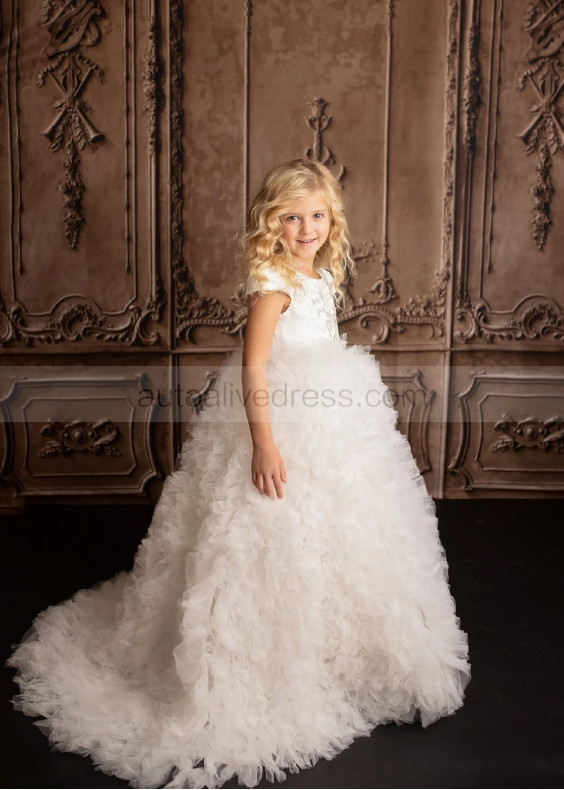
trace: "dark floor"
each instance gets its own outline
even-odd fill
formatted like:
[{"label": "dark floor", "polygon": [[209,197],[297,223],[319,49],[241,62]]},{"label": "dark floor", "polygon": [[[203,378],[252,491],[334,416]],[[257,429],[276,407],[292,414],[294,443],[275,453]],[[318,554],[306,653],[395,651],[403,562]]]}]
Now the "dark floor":
[{"label": "dark floor", "polygon": [[[287,777],[284,788],[547,788],[564,786],[563,644],[562,596],[564,529],[564,500],[437,501],[441,538],[449,559],[451,588],[463,628],[469,635],[472,679],[466,691],[466,704],[458,711],[423,730],[419,724],[399,726],[392,724],[374,729],[371,738],[360,738],[332,761],[320,761],[314,768]],[[17,689],[4,665],[11,643],[18,641],[38,611],[132,564],[135,549],[151,520],[151,507],[31,507],[22,515],[2,518],[2,599],[7,605],[1,637],[0,670],[2,686],[2,750],[0,774],[3,788],[96,788],[127,787],[127,783],[96,771],[87,757],[51,751],[44,736],[24,714],[14,711],[8,700]],[[260,787],[274,787],[264,780]],[[235,781],[225,787],[238,787]]]}]

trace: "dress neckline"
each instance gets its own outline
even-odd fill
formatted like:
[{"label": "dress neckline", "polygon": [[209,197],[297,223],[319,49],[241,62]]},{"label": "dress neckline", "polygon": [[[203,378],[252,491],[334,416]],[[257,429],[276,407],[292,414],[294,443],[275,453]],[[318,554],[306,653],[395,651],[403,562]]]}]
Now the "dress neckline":
[{"label": "dress neckline", "polygon": [[309,280],[318,281],[323,280],[323,276],[318,272],[319,273],[319,277],[312,277],[301,272],[296,269],[294,269],[295,273]]}]

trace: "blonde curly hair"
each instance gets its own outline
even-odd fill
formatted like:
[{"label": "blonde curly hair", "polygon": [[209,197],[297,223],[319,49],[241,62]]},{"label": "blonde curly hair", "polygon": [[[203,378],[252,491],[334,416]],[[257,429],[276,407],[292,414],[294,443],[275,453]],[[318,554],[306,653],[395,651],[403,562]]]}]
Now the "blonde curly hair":
[{"label": "blonde curly hair", "polygon": [[355,265],[351,255],[351,247],[340,184],[326,167],[321,163],[304,159],[295,159],[272,168],[266,175],[263,183],[251,206],[246,231],[242,239],[242,250],[239,256],[239,265],[242,282],[236,291],[241,299],[249,274],[260,283],[266,281],[265,271],[272,266],[289,286],[303,287],[291,264],[291,254],[287,243],[281,236],[283,229],[282,216],[298,201],[317,191],[321,192],[328,206],[331,222],[328,238],[316,254],[313,265],[329,270],[333,278],[338,304],[343,304],[344,294],[341,286],[348,276],[355,273]]}]

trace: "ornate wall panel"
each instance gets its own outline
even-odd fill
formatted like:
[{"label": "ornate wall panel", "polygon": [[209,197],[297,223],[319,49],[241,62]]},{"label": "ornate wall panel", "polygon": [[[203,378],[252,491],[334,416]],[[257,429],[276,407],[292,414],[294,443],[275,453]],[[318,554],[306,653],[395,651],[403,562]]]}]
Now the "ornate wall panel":
[{"label": "ornate wall panel", "polygon": [[352,340],[378,347],[445,347],[453,237],[452,221],[458,36],[460,17],[458,0],[429,0],[423,15],[418,0],[385,0],[348,4],[333,10],[320,0],[311,3],[275,2],[222,5],[195,1],[185,12],[186,38],[172,46],[173,57],[184,46],[186,65],[179,76],[187,86],[184,133],[179,152],[171,157],[190,178],[191,189],[179,198],[184,205],[178,237],[183,240],[174,263],[178,283],[176,332],[181,348],[190,343],[201,348],[233,346],[244,324],[244,312],[234,309],[230,299],[235,279],[233,234],[243,227],[247,207],[266,169],[283,160],[305,155],[328,163],[344,184],[359,275],[350,286],[346,307],[339,318]]},{"label": "ornate wall panel", "polygon": [[[49,497],[100,502],[154,500],[189,431],[189,421],[214,386],[218,366],[244,336],[246,312],[231,300],[237,280],[235,256],[250,202],[267,167],[301,155],[327,163],[344,186],[359,277],[346,284],[347,300],[338,320],[349,342],[372,347],[419,466],[433,496],[556,496],[564,489],[561,398],[564,280],[560,274],[564,237],[564,133],[561,121],[563,9],[547,0],[365,0],[337,5],[319,1],[140,0],[115,4],[108,0],[0,0],[0,185],[4,199],[0,213],[0,414],[0,506]],[[37,369],[19,375],[27,362]],[[39,371],[48,359],[54,370]]]},{"label": "ornate wall panel", "polygon": [[158,265],[157,158],[157,118],[161,92],[157,59],[157,28],[153,1],[113,3],[104,0],[35,2],[6,0],[2,3],[1,82],[3,112],[0,119],[2,193],[5,197],[0,226],[2,265],[0,272],[0,342],[10,351],[25,348],[88,348],[167,345],[168,339],[161,323],[165,301],[164,281]]},{"label": "ornate wall panel", "polygon": [[564,78],[561,62],[564,46],[560,33],[564,19],[561,4],[543,0],[535,4],[502,0],[473,0],[467,4],[467,26],[464,45],[464,141],[460,148],[461,180],[459,230],[461,239],[454,339],[457,344],[493,343],[509,347],[562,347],[564,340],[564,279],[562,275],[562,251],[564,244],[564,135],[560,119]]},{"label": "ornate wall panel", "polygon": [[230,300],[236,277],[236,236],[244,225],[245,139],[245,50],[247,15],[244,3],[171,0],[171,154],[172,266],[176,290],[176,339],[179,344],[190,344],[235,346],[240,341],[239,324]]},{"label": "ornate wall panel", "polygon": [[475,492],[511,496],[516,494],[527,495],[541,492],[545,495],[562,491],[564,487],[564,465],[562,458],[564,443],[564,369],[558,356],[550,354],[533,361],[525,355],[515,356],[510,367],[502,356],[461,354],[456,356],[452,382],[454,396],[451,405],[451,435],[449,445],[449,475],[446,491],[453,497]]},{"label": "ornate wall panel", "polygon": [[182,444],[190,435],[190,423],[199,412],[206,407],[205,399],[213,390],[217,393],[216,381],[219,369],[227,355],[223,353],[204,353],[196,355],[182,355],[177,358],[175,385],[176,390],[175,399],[178,428],[177,443],[175,449],[177,454]]},{"label": "ornate wall panel", "polygon": [[59,358],[57,364],[3,365],[1,371],[0,411],[2,415],[2,480],[8,499],[94,495],[102,496],[146,497],[149,490],[153,495],[172,465],[169,451],[171,422],[164,399],[170,390],[169,368],[157,359],[152,367],[145,361],[131,359],[121,365],[109,365],[95,359],[89,364],[66,364]]},{"label": "ornate wall panel", "polygon": [[445,373],[449,366],[445,364],[445,356],[439,352],[402,352],[383,355],[381,366],[382,377],[389,389],[392,405],[398,413],[398,427],[408,440],[420,471],[424,474],[427,487],[432,496],[442,497],[442,445],[444,441],[445,425],[443,420],[442,407],[446,400],[447,384]]}]

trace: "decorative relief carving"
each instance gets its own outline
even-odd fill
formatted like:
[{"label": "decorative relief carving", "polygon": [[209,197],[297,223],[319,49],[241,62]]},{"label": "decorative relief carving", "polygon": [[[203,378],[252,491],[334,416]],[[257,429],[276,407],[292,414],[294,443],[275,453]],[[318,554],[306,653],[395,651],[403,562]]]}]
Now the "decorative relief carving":
[{"label": "decorative relief carving", "polygon": [[[344,286],[346,305],[339,317],[341,321],[351,320],[345,317],[348,302],[349,308],[358,308],[353,317],[361,319],[366,315],[371,316],[371,307],[387,303],[397,297],[392,279],[388,273],[389,261],[387,251],[389,246],[387,238],[386,218],[385,216],[382,246],[382,252],[379,262],[381,269],[381,275],[369,290],[376,295],[376,299],[368,301],[363,297],[357,299],[354,293],[354,285],[350,276]],[[323,144],[323,133],[329,126],[334,117],[324,113],[328,102],[322,99],[315,98],[307,104],[312,108],[312,114],[305,119],[314,132],[313,146],[307,149],[305,153],[307,159],[318,162],[327,167],[337,164],[332,151]],[[353,248],[352,256],[356,263],[362,262],[371,264],[375,263],[375,246],[373,242],[369,243],[365,242],[359,247]],[[343,164],[335,177],[342,183],[346,170]],[[387,176],[384,180],[384,205],[387,206],[387,195],[388,181]],[[386,122],[386,141],[389,130]],[[387,153],[386,155],[385,170],[387,172]],[[385,146],[386,152],[388,148],[387,142]],[[386,112],[386,121],[389,116]]]},{"label": "decorative relief carving", "polygon": [[43,133],[49,141],[49,148],[55,152],[65,149],[64,168],[66,175],[61,188],[63,195],[65,237],[74,250],[78,245],[81,226],[84,222],[82,207],[82,197],[85,187],[81,177],[79,152],[88,146],[94,151],[96,142],[104,137],[86,116],[89,107],[81,96],[93,73],[102,82],[104,78],[102,70],[81,52],[81,48],[95,46],[100,38],[100,31],[96,21],[105,13],[98,0],[73,0],[66,2],[43,2],[41,10],[41,19],[50,36],[43,51],[52,62],[38,74],[38,85],[42,87],[49,76],[61,92],[62,98],[53,105],[58,112],[50,125]]},{"label": "decorative relief carving", "polygon": [[65,424],[51,420],[41,428],[40,435],[48,440],[46,445],[37,452],[37,456],[45,458],[61,454],[68,455],[73,452],[89,452],[99,455],[122,456],[115,444],[119,437],[119,429],[109,418],[104,420],[94,423],[77,420]]},{"label": "decorative relief carving", "polygon": [[529,50],[525,55],[528,65],[519,79],[518,89],[522,91],[528,82],[532,85],[538,102],[530,110],[534,117],[524,130],[516,136],[523,141],[525,154],[539,153],[536,184],[530,189],[533,197],[533,213],[532,218],[533,238],[539,251],[544,248],[549,227],[552,223],[551,214],[551,203],[554,192],[551,175],[552,159],[559,150],[564,152],[564,128],[560,120],[561,109],[557,105],[564,85],[564,67],[561,60],[564,46],[562,31],[564,24],[564,8],[562,3],[551,0],[539,0],[526,8],[524,28],[531,38]]},{"label": "decorative relief carving", "polygon": [[[362,327],[366,327],[375,322],[376,332],[371,339],[374,344],[382,344],[387,342],[391,333],[403,333],[409,325],[423,325],[431,327],[433,338],[444,336],[444,329],[446,309],[447,286],[452,266],[454,175],[454,162],[456,118],[457,70],[459,4],[458,0],[452,0],[449,11],[447,64],[446,107],[447,119],[445,131],[445,156],[443,165],[444,181],[443,216],[443,230],[440,268],[435,273],[430,293],[426,294],[416,294],[394,310],[383,308],[376,303],[357,305],[346,306],[340,315],[340,321],[347,321],[357,317]],[[391,37],[391,20],[393,13],[393,6],[391,1],[388,5],[389,19],[389,34]],[[386,291],[385,279],[387,272],[385,266],[381,286],[373,286],[377,293],[380,287]],[[384,237],[383,256],[387,253],[387,243]]]},{"label": "decorative relief carving", "polygon": [[[448,32],[446,101],[447,119],[445,135],[443,241],[440,267],[435,273],[431,293],[414,295],[394,311],[382,306],[397,297],[393,282],[388,273],[388,241],[384,233],[380,262],[382,274],[369,290],[377,297],[369,301],[355,296],[350,282],[345,284],[346,302],[338,317],[340,324],[355,319],[363,329],[369,326],[375,331],[371,339],[374,344],[387,343],[391,333],[403,333],[409,325],[431,326],[432,338],[444,336],[447,283],[450,277],[453,224],[455,110],[456,106],[459,0],[450,0]],[[183,10],[181,0],[170,0],[171,102],[170,114],[171,134],[171,239],[172,263],[176,294],[176,338],[193,342],[193,330],[200,326],[216,327],[225,334],[243,336],[247,310],[229,310],[216,298],[199,296],[194,279],[186,264],[183,251],[184,229],[182,215],[184,199],[183,188],[184,155],[183,142],[184,120],[183,101]],[[306,156],[334,165],[333,153],[323,145],[323,134],[332,119],[324,113],[327,102],[319,98],[309,103],[314,112],[306,120],[314,134],[313,146],[306,151]],[[388,0],[388,87],[390,81],[393,2]],[[365,260],[374,254],[372,244],[365,244],[352,251],[357,260]],[[248,28],[252,4],[246,3],[246,24]],[[338,173],[341,180],[345,173],[344,165]]]},{"label": "decorative relief carving", "polygon": [[[423,380],[423,370],[418,369],[408,369],[403,373],[388,374],[383,376],[384,383],[390,388],[392,405],[398,410],[399,418],[405,425],[405,434],[412,447],[421,474],[432,471],[433,467],[430,458],[428,435],[430,408],[436,393],[434,389],[428,389]],[[402,408],[407,404],[407,408]]]},{"label": "decorative relief carving", "polygon": [[556,303],[543,297],[542,301],[537,294],[525,298],[515,307],[509,318],[501,318],[497,323],[493,323],[487,303],[481,301],[473,306],[468,295],[458,303],[456,313],[457,320],[466,323],[466,328],[454,331],[454,339],[467,343],[477,338],[483,339],[490,343],[497,339],[508,340],[532,340],[547,336],[554,340],[564,341],[564,315]]},{"label": "decorative relief carving", "polygon": [[[564,341],[564,313],[554,300],[541,294],[533,294],[521,299],[511,311],[495,312],[483,297],[472,301],[468,285],[468,249],[469,217],[467,213],[462,231],[460,276],[458,280],[455,319],[463,325],[452,334],[456,341],[466,343],[476,340],[484,340],[489,343],[504,341],[536,340],[544,337],[556,341]],[[556,97],[548,86],[552,80],[553,89],[560,91],[564,81],[559,81],[557,86],[550,74],[557,67],[554,58],[541,49],[550,41],[559,47],[555,29],[550,26],[562,16],[554,17],[548,9],[548,4],[543,2],[544,11],[531,8],[525,24],[533,42],[528,56],[531,67],[521,75],[520,85],[522,89],[530,79],[540,97],[539,90],[546,96],[533,110],[535,117],[529,126],[520,136],[527,145],[540,146],[544,135],[550,148],[548,127],[553,123],[548,119],[554,112]],[[464,104],[467,116],[466,143],[466,186],[464,199],[468,213],[472,198],[473,160],[476,142],[476,123],[481,102],[482,78],[479,57],[479,19],[481,0],[474,0],[467,46],[469,64],[466,75]],[[535,199],[539,204],[535,234],[545,242],[548,225],[543,218],[544,209],[548,210],[551,196],[544,189],[551,189],[546,152],[539,150],[540,163],[538,167],[539,177]],[[497,113],[495,92],[499,84],[499,75],[494,71],[491,76],[492,86],[492,114]],[[497,19],[494,28],[501,35],[501,8],[496,4]],[[501,40],[494,37],[492,47],[501,48]],[[487,271],[491,272],[491,261],[487,260]]]},{"label": "decorative relief carving", "polygon": [[[376,298],[370,300],[370,304],[384,304],[396,298],[397,298],[393,282],[387,271],[387,267],[389,263],[386,252],[383,245],[383,251],[379,260],[377,260],[375,246],[374,242],[364,242],[361,246],[352,246],[351,255],[358,266],[359,262],[368,267],[374,266],[379,262],[382,268],[382,274],[374,283],[370,288],[370,292],[375,294]],[[361,306],[367,304],[367,300],[363,297],[356,298],[354,284],[350,279],[345,285],[344,289],[351,306]]]},{"label": "decorative relief carving", "polygon": [[152,320],[158,322],[165,302],[164,288],[161,278],[157,275],[154,293],[148,295],[143,306],[133,304],[129,306],[125,320],[117,327],[103,314],[101,309],[92,299],[72,297],[61,299],[53,309],[50,316],[46,322],[35,322],[30,324],[22,307],[16,304],[8,307],[0,295],[0,346],[19,341],[30,347],[37,342],[55,343],[63,341],[77,341],[83,339],[93,339],[108,343],[119,342],[131,345],[154,345],[159,339],[158,333],[149,331],[147,324]]},{"label": "decorative relief carving", "polygon": [[[498,453],[510,450],[516,451],[537,448],[559,453],[564,452],[564,421],[559,417],[539,418],[527,417],[518,421],[506,415],[494,422],[489,414],[504,412],[509,402],[517,403],[517,408],[522,409],[525,398],[533,405],[533,411],[552,400],[561,401],[564,381],[558,370],[554,373],[538,372],[533,376],[503,369],[499,372],[476,370],[469,371],[470,379],[466,389],[455,393],[459,414],[458,447],[448,467],[450,473],[460,475],[463,479],[462,490],[470,492],[477,489],[524,490],[562,490],[561,476],[564,469],[559,459],[555,465],[528,453],[523,462],[513,461],[504,467],[501,461],[493,461],[489,453]],[[491,438],[491,426],[500,438],[492,444],[486,437],[487,432]],[[533,483],[527,476],[532,473],[538,475]],[[490,402],[489,408],[485,413],[483,405]]]},{"label": "decorative relief carving", "polygon": [[210,398],[212,391],[215,391],[215,385],[219,376],[219,371],[208,371],[206,374],[206,382],[200,390],[192,390],[187,393],[187,395],[191,405],[194,409],[196,414],[201,413],[207,404],[207,400]]},{"label": "decorative relief carving", "polygon": [[154,11],[151,18],[149,33],[148,52],[145,62],[145,71],[143,77],[143,85],[144,101],[143,108],[149,115],[149,151],[152,156],[156,153],[158,144],[157,134],[158,130],[157,117],[164,103],[163,78],[163,71],[158,52],[159,46],[159,31],[157,18]]},{"label": "decorative relief carving", "polygon": [[[323,133],[331,124],[333,117],[326,114],[325,109],[328,103],[320,98],[315,98],[307,103],[312,109],[312,114],[306,118],[306,122],[313,131],[313,144],[311,148],[306,149],[305,155],[308,160],[318,162],[329,168],[332,165],[337,165],[332,151],[323,144]],[[345,173],[345,167],[342,165],[335,175],[338,182],[342,183]]]},{"label": "decorative relief carving", "polygon": [[476,147],[476,130],[482,98],[482,76],[479,56],[480,36],[479,25],[474,17],[470,28],[468,46],[469,60],[464,83],[464,108],[466,116],[466,128],[464,141],[466,148],[474,155]]},{"label": "decorative relief carving", "polygon": [[98,370],[90,365],[75,369],[77,377],[67,378],[68,368],[41,378],[28,378],[26,374],[13,376],[11,389],[0,400],[0,418],[6,430],[7,449],[2,470],[3,479],[13,484],[15,492],[26,497],[49,495],[95,495],[99,493],[147,496],[147,485],[155,478],[163,478],[163,472],[154,456],[157,402],[143,403],[140,394],[150,386],[152,391],[165,385],[167,374],[150,379],[141,366],[128,367],[125,377],[115,368],[116,377],[104,375],[108,369]]},{"label": "decorative relief carving", "polygon": [[253,9],[252,0],[244,0],[245,25],[245,33],[250,36],[251,30],[251,20]]},{"label": "decorative relief carving", "polygon": [[494,452],[504,452],[510,450],[517,451],[525,449],[541,449],[545,451],[564,452],[564,420],[559,417],[553,417],[543,421],[534,417],[530,417],[517,421],[510,416],[504,415],[501,420],[497,421],[494,426],[494,431],[502,436],[489,448]]},{"label": "decorative relief carving", "polygon": [[[44,82],[48,77],[56,82],[61,91],[67,91],[63,100],[57,103],[59,112],[50,127],[44,132],[55,147],[65,145],[67,152],[65,160],[68,178],[62,188],[65,198],[67,230],[75,247],[83,219],[80,200],[84,189],[79,170],[79,149],[102,136],[92,125],[86,115],[88,109],[79,97],[93,71],[102,80],[102,70],[79,51],[82,46],[95,46],[101,35],[95,20],[104,13],[99,1],[81,2],[74,0],[65,4],[54,0],[42,4],[42,19],[49,31],[50,38],[45,50],[48,56],[53,56],[55,60],[40,73],[40,81]],[[162,280],[152,265],[151,290],[142,303],[128,302],[121,314],[106,315],[94,299],[84,295],[61,296],[48,313],[28,314],[24,305],[17,301],[9,303],[0,296],[0,346],[12,343],[21,343],[30,346],[42,343],[57,343],[65,341],[98,340],[104,343],[113,342],[128,345],[154,345],[159,339],[159,335],[149,329],[150,320],[159,321],[165,302],[165,294]],[[18,244],[21,239],[16,228],[12,237]],[[19,273],[24,272],[19,254]],[[151,219],[153,229],[156,225],[154,215]],[[151,181],[151,190],[155,190],[155,183]],[[13,208],[21,212],[21,205]],[[152,250],[152,264],[156,259]],[[66,145],[72,135],[71,145]],[[14,35],[19,36],[17,26]]]},{"label": "decorative relief carving", "polygon": [[230,335],[241,334],[244,326],[246,310],[227,310],[219,300],[211,297],[200,297],[197,291],[194,279],[185,262],[183,247],[185,234],[183,218],[184,194],[183,180],[184,170],[184,154],[183,135],[185,126],[183,104],[184,81],[182,71],[184,56],[183,33],[183,5],[181,0],[170,0],[170,84],[171,98],[170,102],[171,150],[171,250],[172,269],[175,287],[176,321],[176,339],[193,342],[192,332],[197,326],[213,326]]}]

